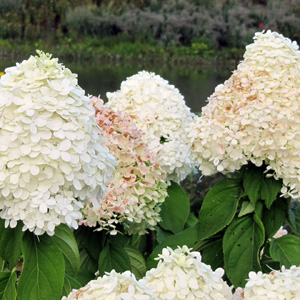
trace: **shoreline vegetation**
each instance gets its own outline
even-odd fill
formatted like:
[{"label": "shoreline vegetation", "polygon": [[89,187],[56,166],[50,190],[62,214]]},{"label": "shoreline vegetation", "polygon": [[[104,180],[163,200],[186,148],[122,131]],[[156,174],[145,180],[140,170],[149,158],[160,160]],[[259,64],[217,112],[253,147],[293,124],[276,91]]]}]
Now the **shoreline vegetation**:
[{"label": "shoreline vegetation", "polygon": [[65,61],[85,61],[102,62],[100,61],[135,63],[139,62],[178,65],[208,66],[232,63],[235,67],[245,51],[245,46],[252,42],[252,38],[255,32],[266,30],[276,31],[299,43],[300,13],[300,4],[295,0],[253,0],[249,1],[225,0],[168,0],[162,1],[152,0],[0,0],[0,59],[26,59],[39,49],[49,53]]}]

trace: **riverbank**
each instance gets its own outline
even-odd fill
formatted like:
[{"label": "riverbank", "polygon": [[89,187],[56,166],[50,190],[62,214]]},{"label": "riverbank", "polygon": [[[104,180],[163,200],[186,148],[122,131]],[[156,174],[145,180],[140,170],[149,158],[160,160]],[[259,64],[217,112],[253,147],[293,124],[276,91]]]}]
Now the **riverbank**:
[{"label": "riverbank", "polygon": [[63,38],[56,40],[40,40],[36,41],[8,40],[0,39],[0,59],[12,59],[25,58],[35,53],[36,49],[40,49],[64,60],[73,61],[90,61],[97,62],[102,60],[115,62],[120,61],[125,62],[165,63],[176,64],[199,65],[208,65],[232,62],[234,64],[241,59],[245,49],[226,49],[218,51],[210,49],[205,43],[194,43],[190,46],[166,46],[156,45],[139,41],[132,42],[119,40],[115,38],[107,38],[103,39],[93,38],[84,38],[77,40],[70,38]]}]

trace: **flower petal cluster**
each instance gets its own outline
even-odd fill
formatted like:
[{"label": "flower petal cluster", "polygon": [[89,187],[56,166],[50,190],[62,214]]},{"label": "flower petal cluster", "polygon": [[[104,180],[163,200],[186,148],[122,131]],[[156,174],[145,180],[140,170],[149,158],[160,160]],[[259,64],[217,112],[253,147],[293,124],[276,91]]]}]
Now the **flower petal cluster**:
[{"label": "flower petal cluster", "polygon": [[193,115],[190,111],[190,108],[186,106],[184,99],[179,90],[158,75],[144,71],[142,71],[137,74],[130,77],[121,83],[121,89],[113,93],[107,93],[108,104],[112,109],[123,111],[132,116],[138,127],[146,133],[145,137],[151,150],[158,152],[159,162],[164,170],[168,173],[167,180],[181,181],[191,172],[194,166],[194,162],[191,156],[191,152],[187,142],[186,126],[193,121]]},{"label": "flower petal cluster", "polygon": [[152,269],[146,273],[146,275],[142,281],[148,288],[152,290],[159,299],[178,300],[178,299],[193,300],[215,300],[232,299],[232,294],[231,289],[222,278],[224,272],[222,268],[212,271],[211,267],[201,262],[201,256],[199,252],[192,252],[185,246],[179,247],[174,251],[168,247],[163,249],[162,253],[159,257],[159,262],[157,267]]},{"label": "flower petal cluster", "polygon": [[297,44],[275,32],[268,31],[255,34],[254,43],[247,46],[244,59],[226,82],[216,87],[215,91],[209,99],[209,103],[203,108],[201,117],[196,117],[194,122],[188,130],[193,152],[203,174],[208,175],[218,172],[235,172],[250,161],[259,167],[264,162],[272,176],[277,179],[281,178],[283,182],[282,195],[300,196],[300,101],[300,54]]},{"label": "flower petal cluster", "polygon": [[244,298],[247,300],[259,300],[263,299],[266,300],[270,299],[275,300],[285,299],[294,300],[300,299],[300,267],[293,266],[289,269],[285,269],[283,266],[282,271],[273,271],[269,274],[264,274],[261,272],[256,273],[251,271],[249,274],[249,278],[244,290]]},{"label": "flower petal cluster", "polygon": [[80,212],[83,200],[92,199],[95,203],[105,192],[108,179],[112,177],[116,161],[104,144],[104,140],[99,134],[94,116],[94,108],[88,104],[89,98],[84,95],[84,90],[77,85],[76,75],[59,63],[57,59],[51,59],[51,55],[39,52],[39,56],[33,56],[14,67],[7,68],[0,80],[0,217],[6,220],[5,226],[15,227],[19,219],[24,225],[23,230],[29,230],[38,235],[46,232],[50,235],[54,234],[55,226],[64,223],[74,228],[78,226],[77,222],[82,216]]},{"label": "flower petal cluster", "polygon": [[154,294],[146,288],[144,286],[141,282],[138,282],[133,274],[129,270],[121,274],[116,272],[113,269],[111,272],[95,280],[90,281],[87,285],[82,288],[78,290],[73,290],[67,297],[63,297],[62,300],[109,300],[158,300]]},{"label": "flower petal cluster", "polygon": [[96,208],[90,205],[86,205],[83,210],[84,219],[83,223],[90,226],[94,226],[98,223],[101,229],[105,229],[112,230],[111,233],[115,233],[116,224],[122,223],[129,234],[139,233],[144,234],[147,228],[153,228],[160,220],[159,213],[160,209],[158,204],[163,202],[167,195],[167,184],[165,181],[165,175],[157,161],[155,153],[149,152],[146,144],[142,138],[144,133],[136,126],[131,117],[122,112],[115,111],[110,108],[99,98],[94,97],[90,100],[95,109],[95,116],[103,137],[107,140],[106,144],[110,151],[115,157],[118,163],[114,178],[108,186],[108,190],[105,195],[104,199],[101,199],[99,207]]}]

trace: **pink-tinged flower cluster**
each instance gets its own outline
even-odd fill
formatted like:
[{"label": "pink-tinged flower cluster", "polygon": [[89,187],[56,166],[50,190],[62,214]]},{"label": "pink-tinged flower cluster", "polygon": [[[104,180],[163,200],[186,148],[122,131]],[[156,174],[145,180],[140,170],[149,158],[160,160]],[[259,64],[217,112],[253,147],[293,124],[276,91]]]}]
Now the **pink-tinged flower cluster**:
[{"label": "pink-tinged flower cluster", "polygon": [[90,281],[87,285],[83,287],[78,290],[73,290],[67,297],[63,297],[62,300],[158,300],[152,291],[148,290],[141,282],[137,281],[134,275],[129,271],[127,271],[121,274],[116,272],[113,269],[110,273],[106,273],[103,277],[99,277],[98,279]]},{"label": "pink-tinged flower cluster", "polygon": [[51,55],[39,52],[39,56],[33,56],[14,67],[8,68],[0,80],[0,218],[5,219],[5,225],[14,228],[18,222],[24,222],[23,230],[31,230],[37,235],[47,232],[50,236],[54,234],[55,227],[62,223],[74,228],[78,227],[77,221],[82,217],[80,211],[84,201],[91,199],[95,202],[104,194],[108,180],[112,177],[116,161],[107,148],[103,143],[103,139],[97,130],[93,107],[88,104],[89,98],[84,95],[84,91],[77,84],[76,75],[59,63],[57,59],[51,59]]},{"label": "pink-tinged flower cluster", "polygon": [[106,144],[115,157],[118,163],[114,179],[110,183],[104,199],[101,199],[99,207],[86,206],[83,210],[84,219],[83,223],[90,226],[100,225],[100,229],[107,229],[116,234],[115,228],[118,223],[122,223],[127,230],[129,234],[136,233],[144,234],[147,227],[151,229],[160,221],[159,214],[159,203],[162,203],[167,195],[167,185],[164,179],[165,175],[156,160],[154,153],[149,152],[146,143],[142,140],[143,132],[137,128],[131,117],[127,116],[122,112],[114,111],[103,103],[101,99],[93,97],[91,101],[95,109],[96,120],[99,126],[102,135],[107,140]]},{"label": "pink-tinged flower cluster", "polygon": [[112,109],[123,111],[132,116],[138,127],[145,132],[145,138],[150,149],[158,153],[158,159],[161,166],[167,173],[167,179],[179,182],[185,178],[193,169],[195,165],[190,149],[188,145],[186,129],[187,124],[191,123],[193,119],[193,115],[185,103],[184,99],[179,90],[158,75],[144,71],[142,71],[137,74],[130,77],[121,83],[121,89],[113,93],[107,93],[108,100],[108,104]]},{"label": "pink-tinged flower cluster", "polygon": [[289,269],[285,269],[283,266],[282,271],[275,270],[269,274],[265,274],[261,272],[256,273],[254,272],[250,272],[248,281],[244,289],[244,298],[247,300],[262,300],[260,299],[269,300],[273,299],[279,300],[281,299],[296,300],[300,299],[300,267],[293,266]]},{"label": "pink-tinged flower cluster", "polygon": [[162,300],[166,299],[171,300],[185,299],[188,300],[232,300],[232,294],[231,289],[222,278],[224,271],[220,268],[215,271],[212,270],[210,266],[201,262],[201,256],[199,252],[192,252],[185,246],[173,250],[168,247],[163,249],[162,254],[158,256],[159,262],[157,267],[148,271],[142,281],[146,287],[153,291],[156,296]]},{"label": "pink-tinged flower cluster", "polygon": [[196,117],[194,122],[188,131],[193,153],[204,175],[209,175],[218,172],[234,172],[250,161],[259,167],[264,162],[272,176],[283,181],[282,194],[296,197],[300,197],[300,100],[300,54],[297,44],[275,32],[268,31],[264,33],[256,33],[253,44],[247,46],[244,58],[232,75],[224,84],[217,86],[207,105],[203,108],[201,117]]}]

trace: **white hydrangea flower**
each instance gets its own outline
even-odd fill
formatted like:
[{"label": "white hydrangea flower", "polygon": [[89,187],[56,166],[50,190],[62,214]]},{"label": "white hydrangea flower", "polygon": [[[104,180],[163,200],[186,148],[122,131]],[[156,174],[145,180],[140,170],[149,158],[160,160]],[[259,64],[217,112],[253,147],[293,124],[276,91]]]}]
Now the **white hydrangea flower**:
[{"label": "white hydrangea flower", "polygon": [[288,232],[288,231],[281,226],[274,236],[272,237],[276,239],[281,237],[289,233]]},{"label": "white hydrangea flower", "polygon": [[144,71],[142,71],[137,74],[130,77],[121,83],[121,89],[113,93],[107,93],[108,102],[108,106],[115,110],[125,111],[128,115],[132,116],[138,127],[146,133],[145,138],[150,147],[150,151],[159,152],[159,162],[162,167],[169,175],[167,179],[179,182],[185,178],[192,170],[195,166],[188,143],[186,129],[187,124],[191,123],[194,115],[190,112],[190,108],[186,106],[184,99],[179,90],[158,75]]},{"label": "white hydrangea flower", "polygon": [[264,162],[271,173],[277,179],[281,178],[283,182],[282,194],[294,197],[300,197],[300,157],[299,153],[300,143],[300,116],[299,112],[300,106],[299,98],[300,94],[300,54],[297,44],[275,32],[268,31],[264,33],[256,33],[253,44],[247,46],[244,58],[232,75],[224,84],[217,86],[207,105],[203,108],[201,117],[196,117],[194,123],[190,125],[188,132],[193,152],[203,174],[210,175],[216,172],[234,172],[250,161],[259,167]]},{"label": "white hydrangea flower", "polygon": [[263,299],[266,300],[270,299],[275,300],[296,300],[300,299],[300,267],[293,266],[289,269],[285,269],[283,266],[282,271],[273,271],[269,274],[264,274],[261,272],[256,273],[251,271],[249,274],[249,278],[244,290],[244,298],[247,300],[259,300]]},{"label": "white hydrangea flower", "polygon": [[82,216],[80,212],[82,202],[89,199],[96,200],[104,195],[108,179],[112,177],[116,161],[104,145],[104,141],[97,130],[93,107],[88,104],[89,98],[84,95],[84,90],[77,85],[76,75],[60,64],[48,54],[38,52],[39,56],[33,56],[14,67],[7,68],[0,81],[0,217],[6,220],[5,226],[15,227],[19,219],[24,225],[23,230],[29,230],[38,235],[46,232],[50,235],[54,234],[55,226],[64,223],[74,228],[78,226],[77,222]]},{"label": "white hydrangea flower", "polygon": [[201,262],[201,256],[199,252],[191,252],[186,245],[182,247],[178,247],[175,251],[168,247],[163,249],[162,254],[158,256],[159,262],[157,267],[152,269],[146,273],[145,277],[141,280],[147,287],[153,291],[158,298],[162,300],[166,299],[171,300],[185,299],[186,300],[219,300],[232,299],[232,295],[231,288],[221,279],[224,273],[223,269],[220,268],[215,271],[212,271],[211,267]]},{"label": "white hydrangea flower", "polygon": [[95,280],[90,281],[86,286],[77,290],[73,290],[67,297],[63,297],[62,300],[127,300],[158,300],[154,294],[149,290],[140,282],[136,280],[134,275],[129,271],[120,274],[112,270],[111,272]]}]

